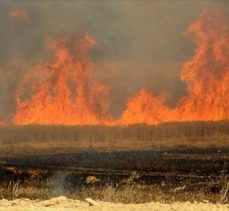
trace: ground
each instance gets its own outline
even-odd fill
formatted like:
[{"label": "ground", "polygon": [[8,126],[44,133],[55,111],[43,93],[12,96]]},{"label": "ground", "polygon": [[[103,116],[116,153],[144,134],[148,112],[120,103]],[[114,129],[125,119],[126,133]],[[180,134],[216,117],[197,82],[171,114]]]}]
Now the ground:
[{"label": "ground", "polygon": [[50,200],[41,201],[37,200],[30,200],[25,198],[23,199],[18,199],[10,201],[4,199],[0,201],[0,210],[3,211],[11,210],[16,211],[22,210],[27,211],[39,210],[40,211],[45,210],[49,211],[64,210],[71,210],[94,211],[100,211],[104,210],[109,211],[109,210],[116,211],[114,210],[123,211],[129,211],[127,210],[136,211],[148,210],[157,211],[168,211],[172,210],[183,211],[193,211],[191,210],[200,211],[214,211],[212,210],[229,211],[229,204],[221,205],[222,204],[200,203],[182,202],[178,202],[167,204],[156,202],[137,204],[129,204],[115,203],[103,202],[99,201],[92,205],[89,202],[70,199],[66,199],[68,198],[61,196],[59,197],[50,199]]},{"label": "ground", "polygon": [[[41,126],[0,128],[0,146],[1,150],[0,161],[0,210],[107,210],[141,210],[146,211],[151,210],[164,211],[175,210],[188,211],[193,210],[198,211],[204,210],[208,211],[215,210],[229,210],[229,177],[228,173],[229,157],[229,126],[228,122],[220,122],[216,123],[192,124],[183,123],[178,125],[174,123],[158,127],[141,125],[124,128],[84,127],[51,127]],[[96,201],[91,207],[85,199],[90,197]]]}]

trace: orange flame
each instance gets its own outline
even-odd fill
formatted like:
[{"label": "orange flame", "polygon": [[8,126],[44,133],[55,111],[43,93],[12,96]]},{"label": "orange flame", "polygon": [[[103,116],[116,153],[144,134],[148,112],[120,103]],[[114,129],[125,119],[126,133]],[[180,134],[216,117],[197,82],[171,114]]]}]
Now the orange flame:
[{"label": "orange flame", "polygon": [[22,22],[29,22],[29,17],[27,13],[25,13],[27,12],[19,8],[17,9],[13,9],[9,12],[9,16],[11,19],[18,20]]},{"label": "orange flame", "polygon": [[122,116],[121,121],[124,124],[145,123],[150,124],[156,124],[164,121],[168,121],[172,120],[172,118],[173,112],[164,104],[164,100],[166,100],[162,97],[157,97],[150,93],[145,91],[146,90],[141,90],[136,97],[129,99],[129,100],[127,104],[127,109],[123,112]]},{"label": "orange flame", "polygon": [[188,84],[187,95],[183,97],[174,109],[168,107],[157,97],[147,92],[140,91],[140,92],[136,97],[129,100],[127,109],[122,116],[122,122],[128,124],[132,122],[137,123],[155,123],[173,121],[199,121],[218,120],[229,119],[229,88],[228,84],[229,80],[229,29],[228,24],[220,15],[217,11],[212,11],[211,15],[206,11],[199,16],[197,21],[192,24],[188,29],[188,32],[194,33],[197,46],[194,57],[189,61],[184,64],[180,78]]},{"label": "orange flame", "polygon": [[[34,69],[36,77],[32,75],[33,79],[29,78],[22,82],[16,94],[17,110],[13,120],[15,124],[106,124],[110,125],[119,124],[130,124],[139,123],[156,124],[161,122],[176,121],[220,120],[225,119],[229,119],[229,88],[228,84],[229,80],[229,29],[228,24],[218,12],[214,11],[210,14],[205,11],[199,17],[188,29],[188,33],[193,33],[197,47],[194,55],[192,59],[184,64],[181,74],[181,79],[187,83],[187,95],[180,100],[174,109],[166,105],[165,100],[162,96],[158,97],[149,92],[142,90],[134,97],[130,98],[127,103],[127,107],[119,119],[111,118],[109,114],[109,108],[107,99],[108,91],[107,87],[101,84],[95,82],[92,76],[92,64],[90,61],[88,51],[96,44],[94,39],[87,34],[79,39],[71,36],[51,42],[49,45],[54,51],[56,55],[56,60],[50,63],[40,64]],[[32,87],[33,93],[25,93],[25,89],[28,85]]]},{"label": "orange flame", "polygon": [[177,108],[176,112],[182,120],[220,120],[229,118],[229,88],[228,84],[229,78],[229,35],[229,29],[228,22],[221,17],[218,11],[212,11],[211,15],[205,11],[200,15],[198,20],[189,27],[188,32],[194,33],[197,46],[194,57],[184,65],[181,76],[181,79],[187,82],[188,86],[188,95],[182,99]]},{"label": "orange flame", "polygon": [[6,124],[4,120],[2,119],[0,119],[0,126],[1,126]]},{"label": "orange flame", "polygon": [[92,65],[89,59],[88,50],[96,44],[95,40],[89,35],[86,34],[77,40],[74,36],[69,36],[65,38],[50,42],[49,47],[54,50],[56,56],[56,60],[50,63],[42,64],[38,65],[35,69],[36,74],[35,78],[37,81],[28,85],[32,87],[33,91],[31,98],[24,100],[21,99],[26,95],[24,88],[31,80],[24,80],[16,94],[17,110],[14,119],[14,123],[19,124],[66,124],[70,125],[75,124],[101,124],[108,123],[108,107],[106,98],[107,92],[107,88],[103,85],[96,83],[92,77]]}]

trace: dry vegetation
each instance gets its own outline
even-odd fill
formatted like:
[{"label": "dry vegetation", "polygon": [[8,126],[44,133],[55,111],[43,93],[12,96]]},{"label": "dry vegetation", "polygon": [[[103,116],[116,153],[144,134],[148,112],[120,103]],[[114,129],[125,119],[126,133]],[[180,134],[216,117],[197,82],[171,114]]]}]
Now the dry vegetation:
[{"label": "dry vegetation", "polygon": [[41,126],[37,125],[21,126],[0,126],[0,144],[2,152],[11,153],[20,153],[33,152],[39,150],[43,151],[52,149],[59,150],[76,150],[96,148],[98,150],[133,150],[152,149],[176,147],[218,147],[229,147],[229,121],[221,121],[219,122],[194,122],[172,123],[166,123],[153,126],[145,125],[115,126],[116,127],[100,126]]},{"label": "dry vegetation", "polygon": [[[32,169],[27,169],[25,173],[19,169],[10,168],[0,170],[0,198],[13,199],[21,198],[40,199],[47,199],[58,196],[64,195],[70,198],[81,200],[90,197],[96,200],[127,203],[138,203],[154,201],[164,202],[185,201],[198,202],[228,203],[229,186],[227,169],[220,175],[208,176],[193,178],[189,177],[183,178],[178,178],[176,176],[159,176],[150,178],[150,183],[144,182],[138,174],[132,174],[123,178],[111,178],[107,181],[103,181],[103,178],[95,178],[94,182],[90,182],[89,175],[82,172],[80,177],[75,175],[74,172],[60,172]],[[208,148],[214,147],[219,148],[229,148],[229,121],[223,121],[219,122],[199,122],[165,123],[154,126],[144,125],[137,125],[113,127],[99,126],[41,126],[37,125],[21,126],[0,126],[0,136],[1,156],[13,156],[20,154],[30,153],[67,151],[77,151],[88,149],[101,151],[106,150],[133,150],[152,149],[185,147]]]},{"label": "dry vegetation", "polygon": [[44,200],[63,195],[73,199],[83,200],[89,197],[100,201],[130,203],[141,203],[155,201],[166,203],[178,201],[204,202],[219,203],[228,203],[228,198],[229,194],[228,189],[228,179],[226,175],[221,175],[216,178],[199,178],[197,179],[185,178],[177,180],[176,178],[165,178],[159,182],[154,180],[151,184],[145,184],[139,181],[139,176],[133,172],[130,176],[119,181],[111,181],[105,184],[98,179],[97,181],[89,183],[87,181],[87,176],[80,179],[74,173],[58,172],[40,172],[35,178],[23,180],[23,179],[10,180],[1,182],[0,191],[0,198],[7,199],[27,198]]}]

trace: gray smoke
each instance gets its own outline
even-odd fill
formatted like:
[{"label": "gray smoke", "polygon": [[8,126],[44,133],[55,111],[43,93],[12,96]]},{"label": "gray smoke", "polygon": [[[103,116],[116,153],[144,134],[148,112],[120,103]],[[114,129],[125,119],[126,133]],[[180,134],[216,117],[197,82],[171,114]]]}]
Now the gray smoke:
[{"label": "gray smoke", "polygon": [[[181,96],[185,94],[185,85],[180,82],[179,75],[183,63],[193,55],[194,47],[194,43],[185,37],[184,33],[190,23],[194,21],[199,13],[204,9],[212,8],[217,8],[228,11],[229,7],[229,2],[225,1],[169,1],[95,1],[72,1],[64,0],[54,1],[50,0],[42,1],[13,1],[0,1],[0,28],[1,32],[0,45],[0,116],[6,116],[15,110],[14,97],[14,91],[21,77],[26,73],[32,71],[31,64],[52,57],[52,52],[47,48],[46,43],[50,40],[65,36],[70,33],[78,33],[84,31],[89,32],[98,41],[98,47],[91,52],[91,56],[95,65],[95,78],[109,84],[111,88],[111,95],[112,113],[118,116],[124,108],[126,98],[134,95],[141,88],[145,88],[159,94],[163,94],[167,97],[168,103],[172,106],[176,103]],[[16,8],[19,8],[26,11],[29,17],[29,22],[25,23],[13,20],[9,18],[9,11]]]}]

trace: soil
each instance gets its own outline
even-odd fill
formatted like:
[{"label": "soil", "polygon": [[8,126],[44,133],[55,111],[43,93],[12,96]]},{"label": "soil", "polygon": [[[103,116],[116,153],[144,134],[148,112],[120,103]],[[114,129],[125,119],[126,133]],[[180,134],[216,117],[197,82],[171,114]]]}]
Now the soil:
[{"label": "soil", "polygon": [[136,211],[140,211],[144,210],[151,211],[149,210],[156,211],[168,211],[172,210],[183,211],[190,211],[194,210],[203,211],[214,211],[218,210],[223,211],[229,211],[229,204],[222,205],[220,204],[213,204],[206,202],[204,203],[178,202],[167,204],[156,202],[147,203],[139,204],[126,204],[116,203],[102,202],[100,201],[96,202],[92,200],[92,204],[86,201],[81,201],[77,200],[69,199],[63,196],[58,197],[43,201],[26,199],[18,199],[10,201],[4,199],[0,200],[0,210],[3,211],[11,210],[18,211],[25,210],[23,211],[44,210],[50,211],[59,210],[73,210],[92,211],[96,211],[96,210],[100,211],[104,210],[108,211],[112,210],[113,211],[117,210],[122,211],[129,211],[127,210]]}]

